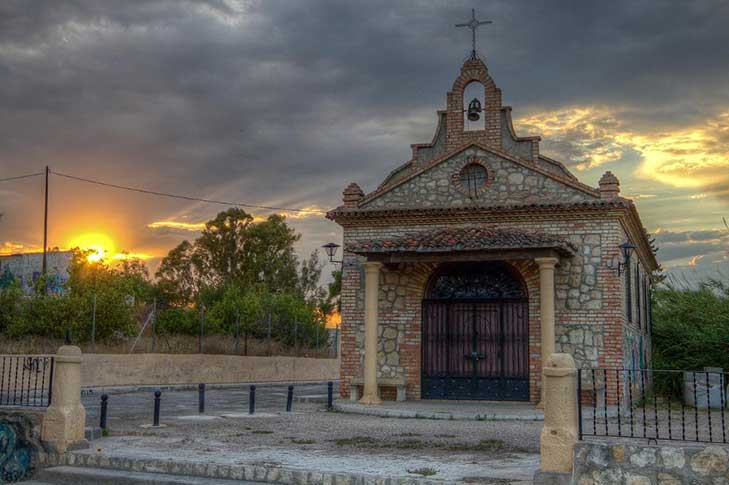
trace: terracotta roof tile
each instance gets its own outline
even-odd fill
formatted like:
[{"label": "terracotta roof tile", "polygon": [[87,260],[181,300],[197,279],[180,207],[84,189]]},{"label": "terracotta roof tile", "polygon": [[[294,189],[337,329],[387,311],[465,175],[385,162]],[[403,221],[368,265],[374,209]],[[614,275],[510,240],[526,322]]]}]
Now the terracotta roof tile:
[{"label": "terracotta roof tile", "polygon": [[574,255],[577,249],[572,243],[548,234],[513,230],[477,228],[452,228],[418,232],[395,238],[362,240],[353,242],[345,246],[347,250],[356,254],[408,252],[414,253],[489,250],[533,249],[554,249],[564,255]]}]

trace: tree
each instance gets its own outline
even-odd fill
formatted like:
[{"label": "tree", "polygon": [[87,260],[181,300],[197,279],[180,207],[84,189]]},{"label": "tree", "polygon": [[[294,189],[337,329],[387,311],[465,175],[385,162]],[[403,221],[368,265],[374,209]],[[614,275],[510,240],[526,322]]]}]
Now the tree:
[{"label": "tree", "polygon": [[[255,222],[253,217],[241,209],[233,208],[219,214],[207,223],[200,237],[192,243],[185,241],[172,250],[163,260],[157,274],[160,291],[171,295],[168,299],[172,304],[183,305],[197,303],[203,294],[214,295],[205,299],[207,304],[221,296],[222,289],[234,286],[244,289],[262,285],[270,292],[283,292],[296,291],[300,286],[298,263],[293,244],[301,238],[286,222],[284,216],[272,215],[263,221]],[[315,269],[308,263],[306,289],[311,291],[310,272]]]},{"label": "tree", "polygon": [[201,290],[201,286],[206,284],[205,275],[201,270],[202,265],[199,257],[195,253],[195,248],[192,244],[185,240],[173,249],[164,257],[156,274],[159,299],[162,306],[169,304],[178,306],[188,304],[195,301]]}]

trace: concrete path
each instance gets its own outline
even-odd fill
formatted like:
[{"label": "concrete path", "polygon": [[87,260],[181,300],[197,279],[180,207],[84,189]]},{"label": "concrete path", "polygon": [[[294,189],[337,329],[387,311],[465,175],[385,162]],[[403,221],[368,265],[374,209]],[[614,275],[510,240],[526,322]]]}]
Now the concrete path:
[{"label": "concrete path", "polygon": [[387,401],[377,406],[367,406],[347,400],[337,400],[334,407],[338,411],[349,413],[384,417],[483,421],[543,421],[544,417],[542,410],[537,410],[535,405],[529,403],[456,401],[426,400],[397,402]]}]

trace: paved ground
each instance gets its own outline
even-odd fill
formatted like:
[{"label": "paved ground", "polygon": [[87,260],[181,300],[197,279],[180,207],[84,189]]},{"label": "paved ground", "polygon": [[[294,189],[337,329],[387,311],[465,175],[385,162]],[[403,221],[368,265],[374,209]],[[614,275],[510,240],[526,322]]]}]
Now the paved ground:
[{"label": "paved ground", "polygon": [[[511,481],[529,481],[538,466],[539,433],[542,423],[538,421],[453,421],[426,419],[400,419],[326,411],[324,402],[294,402],[294,413],[285,413],[286,386],[257,386],[257,415],[248,416],[248,389],[208,389],[205,417],[197,416],[197,391],[164,391],[162,397],[162,428],[150,428],[154,395],[149,391],[109,395],[109,427],[111,436],[93,442],[89,453],[115,457],[192,461],[225,465],[248,464],[266,464],[295,469],[319,470],[340,473],[374,474],[384,476],[427,476],[433,479],[474,481],[492,479]],[[316,396],[322,400],[326,395],[326,384],[296,386],[295,397]],[[97,425],[98,396],[84,398],[91,424]]]},{"label": "paved ground", "polygon": [[[139,391],[117,392],[108,394],[108,407],[107,414],[110,428],[116,423],[132,418],[135,422],[152,422],[154,403],[154,388]],[[228,413],[247,413],[249,408],[249,385],[231,387],[209,387],[205,393],[205,406],[206,414],[217,415]],[[163,389],[161,397],[161,416],[163,420],[169,416],[198,415],[198,390],[167,390]],[[288,384],[257,384],[256,389],[256,411],[274,412],[285,411],[286,405]],[[317,400],[324,403],[327,395],[327,382],[296,384],[294,388],[294,409],[298,409],[298,404],[303,400]],[[100,400],[101,392],[83,395],[82,401],[87,411],[87,426],[99,426]],[[335,383],[334,396],[338,391],[338,387]]]},{"label": "paved ground", "polygon": [[336,410],[343,412],[397,418],[413,418],[480,421],[485,420],[500,420],[511,421],[515,420],[538,421],[543,421],[544,417],[542,410],[537,410],[535,405],[530,403],[506,402],[445,401],[441,400],[425,400],[398,402],[386,401],[378,406],[368,406],[347,400],[338,400],[335,405]]}]

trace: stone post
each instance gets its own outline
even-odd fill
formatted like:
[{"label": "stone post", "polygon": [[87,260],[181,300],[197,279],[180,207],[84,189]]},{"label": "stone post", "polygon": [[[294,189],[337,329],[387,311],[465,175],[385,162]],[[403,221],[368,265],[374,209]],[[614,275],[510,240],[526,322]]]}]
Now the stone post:
[{"label": "stone post", "polygon": [[[540,286],[540,315],[541,337],[541,351],[542,367],[544,367],[545,361],[554,351],[555,347],[555,301],[554,270],[558,259],[554,257],[543,257],[534,259],[539,266]],[[541,400],[538,407],[542,408],[544,401],[544,382],[542,382]]]},{"label": "stone post", "polygon": [[571,355],[562,353],[554,353],[547,360],[543,368],[544,410],[544,424],[540,439],[541,473],[568,474],[572,472],[573,462],[573,451],[578,439],[577,371],[574,360]]},{"label": "stone post", "polygon": [[378,262],[366,262],[363,264],[365,271],[365,313],[364,346],[365,350],[364,365],[364,386],[363,395],[359,402],[365,404],[381,404],[377,383],[377,363],[378,341],[378,306],[379,284],[379,273],[382,263]]},{"label": "stone post", "polygon": [[52,391],[52,399],[43,419],[41,436],[42,440],[56,451],[62,453],[68,449],[79,448],[87,446],[85,438],[85,422],[86,414],[85,409],[81,402],[81,371],[82,353],[79,347],[66,345],[59,348],[55,356]]}]

